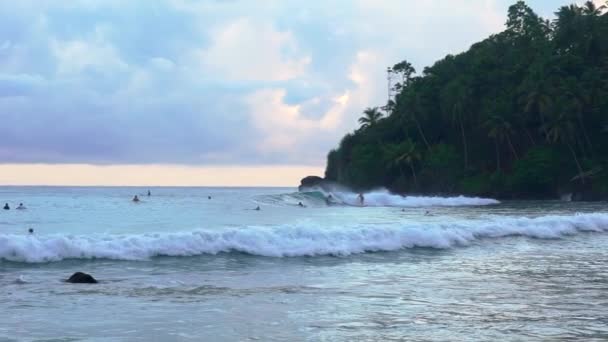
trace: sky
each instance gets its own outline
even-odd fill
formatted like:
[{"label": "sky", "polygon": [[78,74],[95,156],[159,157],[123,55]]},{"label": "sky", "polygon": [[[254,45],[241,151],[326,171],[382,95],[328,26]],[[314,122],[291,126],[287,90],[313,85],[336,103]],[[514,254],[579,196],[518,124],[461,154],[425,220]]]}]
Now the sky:
[{"label": "sky", "polygon": [[[407,58],[419,71],[449,53],[460,53],[474,43],[502,30],[508,7],[515,1],[497,0],[309,0],[130,0],[24,0],[0,2],[0,185],[207,185],[296,186],[301,178],[310,174],[323,175],[326,153],[337,145],[344,134],[357,128],[357,119],[365,107],[382,106],[387,100],[386,67]],[[528,5],[548,19],[557,8],[570,2],[558,0],[528,0]]]}]

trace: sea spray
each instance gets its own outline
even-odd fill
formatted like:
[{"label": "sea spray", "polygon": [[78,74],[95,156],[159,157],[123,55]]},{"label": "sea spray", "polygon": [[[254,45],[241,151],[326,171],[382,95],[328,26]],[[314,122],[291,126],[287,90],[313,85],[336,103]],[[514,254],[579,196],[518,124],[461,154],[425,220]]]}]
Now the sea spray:
[{"label": "sea spray", "polygon": [[343,187],[327,188],[318,188],[308,188],[304,191],[296,193],[288,194],[260,196],[262,202],[278,205],[282,204],[289,205],[297,205],[298,202],[302,201],[309,205],[316,205],[323,206],[328,205],[360,206],[379,207],[444,207],[467,206],[482,206],[499,204],[500,202],[494,199],[477,197],[455,196],[451,197],[429,196],[404,196],[392,193],[387,190],[382,188],[362,193],[364,199],[362,204],[358,193],[349,190]]},{"label": "sea spray", "polygon": [[347,255],[366,252],[387,251],[418,247],[443,249],[469,245],[473,242],[489,238],[520,236],[544,239],[555,239],[581,232],[608,232],[608,214],[595,213],[558,216],[545,216],[533,218],[520,218],[493,216],[478,220],[459,220],[448,223],[411,223],[326,227],[314,225],[282,225],[269,227],[253,226],[197,230],[186,233],[156,233],[125,235],[97,234],[85,236],[79,235],[66,235],[30,236],[7,234],[0,234],[0,260],[31,263],[57,261],[65,259],[85,259],[100,258],[124,260],[143,260],[157,256],[190,256],[228,252],[238,252],[271,257],[285,257],[331,255]]},{"label": "sea spray", "polygon": [[[419,196],[403,196],[391,193],[385,189],[381,189],[361,194],[364,196],[363,206],[370,206],[405,207],[422,207],[445,206],[481,206],[499,204],[500,202],[494,199],[461,196],[451,197]],[[333,195],[340,199],[342,203],[352,206],[360,206],[361,202],[359,198],[359,194],[348,192],[344,193],[337,193]]]}]

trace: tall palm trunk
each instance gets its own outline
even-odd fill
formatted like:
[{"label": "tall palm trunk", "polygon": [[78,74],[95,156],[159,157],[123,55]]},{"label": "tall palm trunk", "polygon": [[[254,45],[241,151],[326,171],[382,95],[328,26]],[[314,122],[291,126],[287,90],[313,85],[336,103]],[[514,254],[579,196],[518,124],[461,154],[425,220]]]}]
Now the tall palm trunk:
[{"label": "tall palm trunk", "polygon": [[430,146],[423,131],[419,121],[418,120],[415,115],[414,113],[413,116],[413,117],[416,124],[418,130],[422,138],[425,145],[430,152]]},{"label": "tall palm trunk", "polygon": [[536,143],[530,132],[528,128],[524,125],[523,127],[524,131],[529,139],[532,143],[533,146],[536,146]]},{"label": "tall palm trunk", "polygon": [[464,164],[465,172],[468,168],[468,150],[467,145],[466,138],[463,121],[461,116],[459,116],[460,125],[462,138],[463,142],[464,158]]},{"label": "tall palm trunk", "polygon": [[591,155],[592,157],[594,154],[593,147],[592,145],[585,126],[583,120],[582,116],[579,112],[577,115],[577,118],[582,131],[583,135],[584,138]]},{"label": "tall palm trunk", "polygon": [[414,182],[414,184],[417,190],[418,188],[418,183],[416,173],[412,163],[409,163],[410,169],[411,169]]},{"label": "tall palm trunk", "polygon": [[499,141],[496,137],[495,142],[496,160],[496,164],[497,164],[496,168],[496,172],[500,172],[500,152]]},{"label": "tall palm trunk", "polygon": [[575,161],[579,174],[582,184],[585,184],[585,177],[581,166],[576,153],[570,143],[566,141],[566,144],[570,151]]},{"label": "tall palm trunk", "polygon": [[511,140],[509,135],[507,133],[506,135],[507,141],[512,152],[516,160],[520,160],[519,159],[518,155]]},{"label": "tall palm trunk", "polygon": [[581,138],[577,132],[574,136],[575,140],[575,146],[572,148],[578,147],[578,148],[580,151],[581,155],[583,158],[587,158],[588,156],[586,145],[584,141],[582,140],[585,138]]},{"label": "tall palm trunk", "polygon": [[539,113],[539,114],[541,121],[541,127],[540,127],[545,136],[545,139],[547,139],[549,135],[547,127],[545,118],[543,114],[541,113]]}]

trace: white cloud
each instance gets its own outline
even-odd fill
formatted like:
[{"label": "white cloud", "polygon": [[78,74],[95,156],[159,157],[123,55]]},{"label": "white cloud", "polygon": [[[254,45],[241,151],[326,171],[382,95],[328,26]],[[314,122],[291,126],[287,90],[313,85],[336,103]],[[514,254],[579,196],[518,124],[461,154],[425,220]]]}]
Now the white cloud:
[{"label": "white cloud", "polygon": [[211,32],[212,43],[210,47],[197,51],[197,56],[200,60],[205,76],[224,78],[235,80],[256,81],[285,81],[302,76],[305,72],[307,66],[310,62],[310,57],[299,55],[296,41],[290,31],[277,31],[271,24],[254,22],[248,19],[238,19]]},{"label": "white cloud", "polygon": [[97,39],[93,41],[77,40],[62,41],[53,38],[50,42],[51,49],[57,61],[57,71],[61,74],[77,74],[88,68],[93,68],[105,72],[111,72],[117,70],[124,70],[128,68],[128,64],[123,61],[117,51],[108,43]]},{"label": "white cloud", "polygon": [[175,63],[165,58],[159,57],[152,57],[154,58],[150,58],[149,62],[152,67],[158,70],[166,72],[173,70],[175,66]]},{"label": "white cloud", "polygon": [[[325,137],[333,137],[353,128],[356,122],[356,118],[364,106],[369,104],[372,99],[377,98],[382,91],[376,87],[376,79],[383,76],[378,71],[378,62],[377,55],[368,51],[359,51],[357,55],[355,61],[343,77],[353,82],[334,94],[326,94],[330,104],[318,119],[311,119],[304,116],[301,110],[309,104],[314,104],[321,101],[319,96],[298,104],[286,104],[286,90],[279,88],[258,90],[248,96],[246,102],[249,106],[252,123],[256,130],[261,133],[259,139],[254,144],[259,152],[267,154],[303,150],[310,146],[308,142],[317,141],[322,141],[321,145],[326,151],[335,143],[334,139],[326,139]],[[324,153],[322,153],[310,159],[320,160],[324,159]]]}]

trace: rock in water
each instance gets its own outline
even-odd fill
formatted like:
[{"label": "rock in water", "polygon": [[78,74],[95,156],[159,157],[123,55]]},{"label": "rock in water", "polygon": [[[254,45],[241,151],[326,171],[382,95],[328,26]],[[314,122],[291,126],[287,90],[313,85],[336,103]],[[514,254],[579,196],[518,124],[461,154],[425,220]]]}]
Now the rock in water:
[{"label": "rock in water", "polygon": [[97,280],[92,276],[88,274],[81,272],[76,272],[70,277],[66,280],[67,282],[72,283],[97,283]]},{"label": "rock in water", "polygon": [[320,186],[326,181],[322,178],[317,176],[307,176],[301,180],[301,183],[299,187],[299,191],[303,191],[306,188],[314,187],[316,186]]}]

